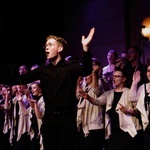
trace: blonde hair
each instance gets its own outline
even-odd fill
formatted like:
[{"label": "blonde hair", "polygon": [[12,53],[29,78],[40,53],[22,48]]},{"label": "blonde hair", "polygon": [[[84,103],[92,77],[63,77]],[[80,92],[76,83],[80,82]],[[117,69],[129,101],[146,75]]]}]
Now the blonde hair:
[{"label": "blonde hair", "polygon": [[50,39],[54,39],[60,44],[64,47],[67,45],[67,41],[63,38],[58,36],[52,35],[50,35],[46,37],[46,41],[48,41]]}]

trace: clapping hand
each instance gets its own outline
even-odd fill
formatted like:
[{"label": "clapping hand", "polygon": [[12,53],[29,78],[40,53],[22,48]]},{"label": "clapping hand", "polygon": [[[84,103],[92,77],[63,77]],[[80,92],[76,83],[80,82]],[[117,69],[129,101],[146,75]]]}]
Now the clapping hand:
[{"label": "clapping hand", "polygon": [[85,99],[89,98],[88,97],[88,93],[82,90],[79,91],[81,97],[83,97]]}]

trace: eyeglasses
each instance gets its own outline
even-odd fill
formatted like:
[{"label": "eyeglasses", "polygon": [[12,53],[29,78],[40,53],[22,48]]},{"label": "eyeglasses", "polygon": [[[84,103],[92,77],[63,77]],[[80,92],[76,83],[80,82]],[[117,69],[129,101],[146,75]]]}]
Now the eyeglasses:
[{"label": "eyeglasses", "polygon": [[136,53],[136,51],[132,50],[133,51],[128,51],[128,54]]},{"label": "eyeglasses", "polygon": [[111,77],[116,78],[122,77],[124,76],[118,75],[114,75]]},{"label": "eyeglasses", "polygon": [[49,47],[54,46],[59,46],[56,44],[48,43],[44,45],[43,48],[44,50],[48,45]]}]

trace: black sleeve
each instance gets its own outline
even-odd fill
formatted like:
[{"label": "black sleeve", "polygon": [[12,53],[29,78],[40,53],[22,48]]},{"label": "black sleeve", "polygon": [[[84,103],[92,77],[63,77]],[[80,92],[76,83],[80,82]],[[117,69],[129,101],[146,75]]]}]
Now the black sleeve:
[{"label": "black sleeve", "polygon": [[92,72],[92,56],[89,50],[88,52],[84,52],[84,54],[82,60],[83,70],[82,68],[83,72],[82,70],[82,76],[87,76],[91,74]]}]

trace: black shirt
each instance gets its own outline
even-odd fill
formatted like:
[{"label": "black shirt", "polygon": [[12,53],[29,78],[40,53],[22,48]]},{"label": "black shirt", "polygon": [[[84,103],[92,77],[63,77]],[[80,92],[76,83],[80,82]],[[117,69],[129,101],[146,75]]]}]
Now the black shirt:
[{"label": "black shirt", "polygon": [[[126,87],[130,88],[131,87],[133,75],[136,69],[136,67],[132,67],[131,63],[127,63],[124,67],[125,68],[123,68],[126,74],[127,78],[126,83]],[[141,72],[141,79],[139,83],[138,82],[138,87],[143,84],[148,82],[148,80],[146,76],[146,65],[141,63],[140,61],[137,69],[138,70]]]},{"label": "black shirt", "polygon": [[[45,104],[45,114],[46,116],[47,112],[54,111],[67,111],[72,110],[76,108],[76,95],[75,93],[77,80],[79,76],[86,76],[91,74],[92,72],[92,57],[90,52],[84,52],[83,60],[82,62],[82,66],[78,61],[68,62],[63,59],[59,61],[57,65],[50,64],[42,66],[36,69],[25,74],[23,74],[19,76],[11,81],[13,85],[20,84],[25,84],[30,83],[36,80],[40,80],[44,100]],[[1,80],[2,78],[0,75],[0,83],[2,83],[6,81],[8,84],[8,80]],[[3,78],[4,79],[4,75]]]},{"label": "black shirt", "polygon": [[111,121],[111,131],[112,135],[114,133],[119,133],[120,132],[119,121],[119,116],[117,112],[116,111],[116,107],[121,97],[123,92],[114,92],[114,100],[112,104],[112,108],[108,111]]}]

